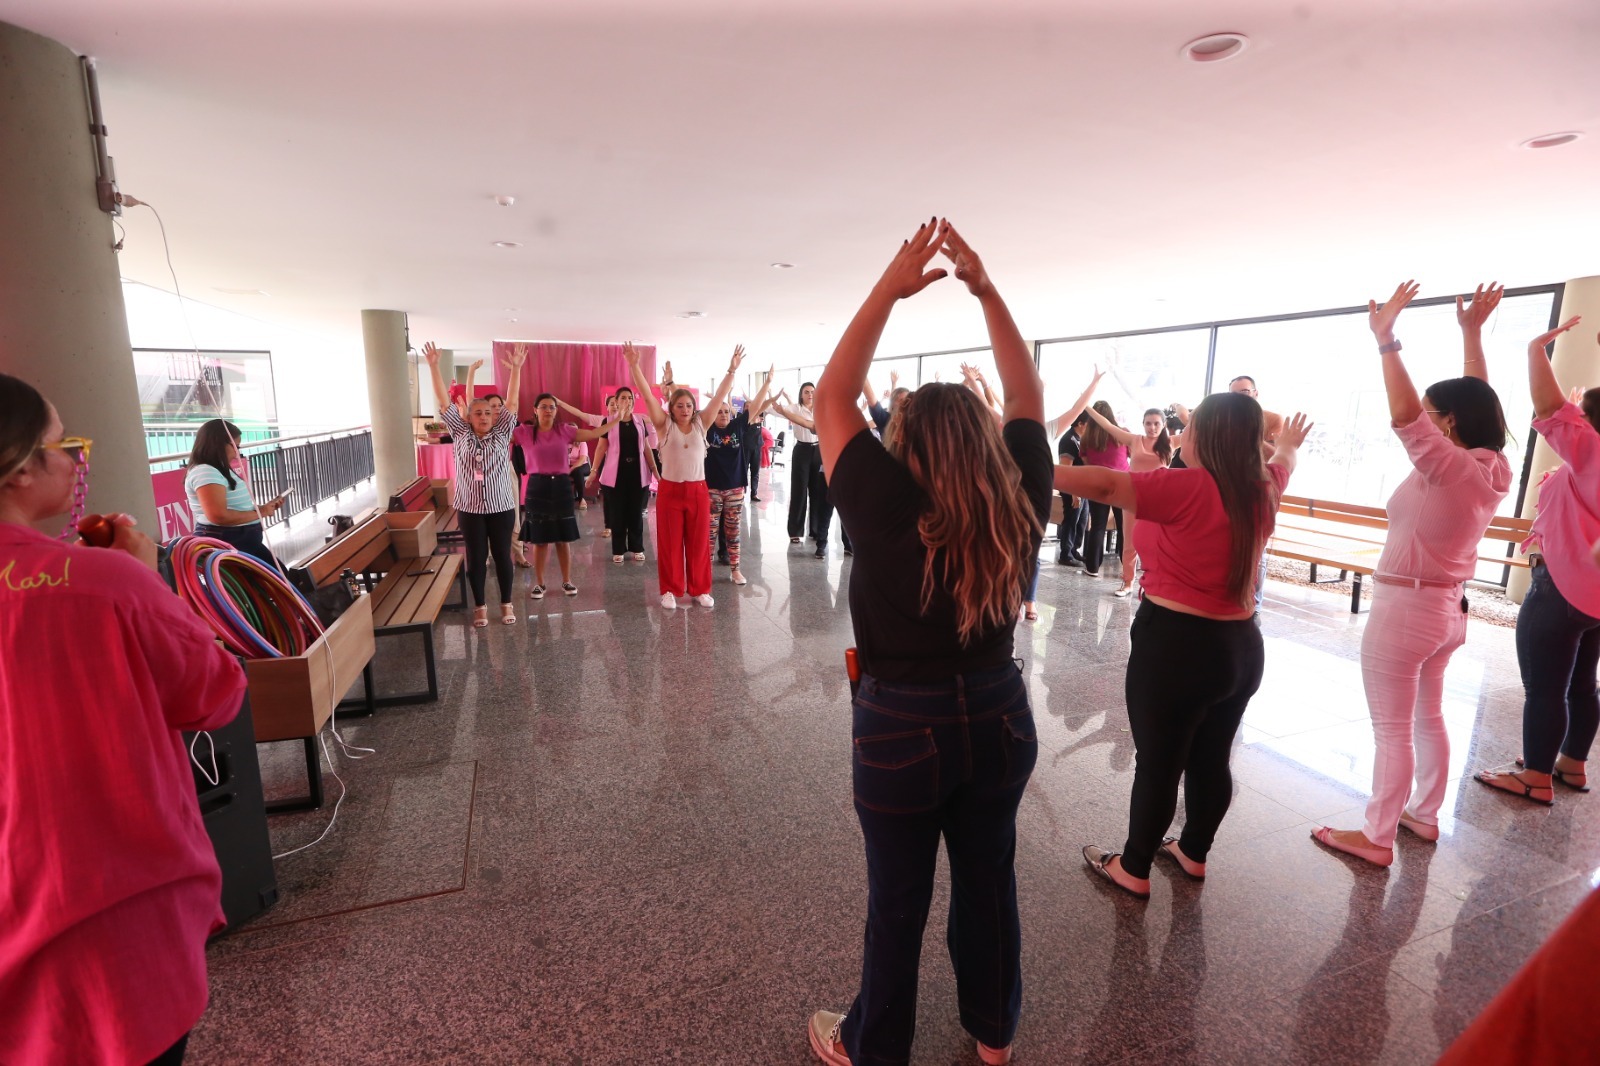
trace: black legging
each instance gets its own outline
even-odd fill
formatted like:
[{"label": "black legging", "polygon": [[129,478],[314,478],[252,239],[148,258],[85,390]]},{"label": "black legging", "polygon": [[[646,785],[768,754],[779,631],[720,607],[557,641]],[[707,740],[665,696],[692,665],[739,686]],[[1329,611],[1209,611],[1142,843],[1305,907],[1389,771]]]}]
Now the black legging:
[{"label": "black legging", "polygon": [[1114,514],[1117,527],[1117,546],[1116,553],[1119,560],[1123,558],[1125,542],[1122,509],[1090,500],[1089,505],[1089,528],[1086,542],[1082,552],[1086,571],[1099,572],[1104,554],[1108,515]]},{"label": "black legging", "polygon": [[[792,539],[808,534],[816,535],[816,494],[812,480],[821,481],[820,451],[816,443],[796,442],[789,460],[791,477],[789,497],[788,534]],[[811,523],[807,527],[807,505],[809,500],[812,505]]]},{"label": "black legging", "polygon": [[609,509],[607,517],[611,531],[613,556],[629,552],[640,553],[644,551],[644,514],[648,501],[648,491],[639,483],[638,464],[620,464],[616,476],[616,485],[608,491]]},{"label": "black legging", "polygon": [[759,479],[761,468],[761,448],[748,449],[748,486],[750,495],[753,499],[759,491]]},{"label": "black legging", "polygon": [[512,603],[514,580],[511,558],[511,545],[516,523],[516,508],[494,513],[482,514],[458,511],[460,528],[463,534],[469,583],[475,606],[482,607],[485,603],[486,572],[489,558],[493,557],[502,603]]},{"label": "black legging", "polygon": [[1130,631],[1131,649],[1126,671],[1125,694],[1136,758],[1127,837],[1120,864],[1133,877],[1148,877],[1154,855],[1173,820],[1181,777],[1184,789],[1186,822],[1179,839],[1182,852],[1196,862],[1204,862],[1231,802],[1233,789],[1229,759],[1234,738],[1250,699],[1260,687],[1264,662],[1262,633],[1252,620],[1218,621],[1171,610],[1146,599],[1139,607]]}]

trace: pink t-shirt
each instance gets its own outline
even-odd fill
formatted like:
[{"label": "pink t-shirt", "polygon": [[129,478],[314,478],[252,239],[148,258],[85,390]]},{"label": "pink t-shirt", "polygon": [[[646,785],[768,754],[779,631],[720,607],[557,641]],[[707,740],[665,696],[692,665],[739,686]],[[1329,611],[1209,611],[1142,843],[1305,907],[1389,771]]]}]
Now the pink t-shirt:
[{"label": "pink t-shirt", "polygon": [[223,924],[220,872],[202,820],[180,730],[211,730],[234,719],[243,698],[245,675],[206,625],[147,568],[118,550],[66,546],[19,525],[0,523],[0,1063],[128,1064],[152,1061],[194,1026],[207,1004],[205,940]]},{"label": "pink t-shirt", "polygon": [[533,426],[524,424],[517,427],[513,435],[513,443],[522,449],[526,471],[530,475],[565,475],[569,473],[568,450],[578,431],[578,427],[571,423],[557,423],[551,430],[539,432],[535,442]]},{"label": "pink t-shirt", "polygon": [[1129,471],[1129,451],[1127,447],[1112,440],[1105,449],[1091,449],[1085,446],[1080,446],[1080,455],[1085,465],[1097,466],[1119,471]]},{"label": "pink t-shirt", "polygon": [[1511,485],[1510,463],[1502,452],[1486,448],[1467,449],[1452,443],[1423,412],[1411,424],[1393,427],[1415,468],[1397,487],[1386,505],[1389,527],[1377,568],[1377,574],[1455,582],[1469,580],[1475,572],[1479,545],[1492,516]]},{"label": "pink t-shirt", "polygon": [[[1246,607],[1229,596],[1227,588],[1231,557],[1230,524],[1214,479],[1202,468],[1164,469],[1130,475],[1135,493],[1137,521],[1134,527],[1134,546],[1145,569],[1141,581],[1146,592],[1211,615],[1237,615]],[[1290,479],[1288,469],[1278,463],[1267,466],[1274,490],[1267,519],[1267,534],[1274,528],[1277,499]]]},{"label": "pink t-shirt", "polygon": [[1600,617],[1600,571],[1591,560],[1590,547],[1600,536],[1600,436],[1576,405],[1569,402],[1548,418],[1534,420],[1533,425],[1565,464],[1546,479],[1540,489],[1537,515],[1524,551],[1540,551],[1557,589],[1575,608],[1592,617]]}]

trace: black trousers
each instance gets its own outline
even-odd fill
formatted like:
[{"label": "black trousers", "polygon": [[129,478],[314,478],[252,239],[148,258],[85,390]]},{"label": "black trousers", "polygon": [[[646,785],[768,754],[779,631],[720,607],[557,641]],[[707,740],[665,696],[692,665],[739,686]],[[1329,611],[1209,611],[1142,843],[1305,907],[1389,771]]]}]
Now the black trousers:
[{"label": "black trousers", "polygon": [[475,606],[483,606],[485,601],[488,558],[493,557],[502,603],[513,602],[514,576],[511,559],[511,545],[516,523],[516,508],[489,514],[480,514],[458,511],[459,521],[464,540],[468,580]]},{"label": "black trousers", "polygon": [[1082,554],[1087,571],[1098,572],[1104,557],[1108,515],[1114,514],[1117,526],[1117,546],[1116,553],[1119,560],[1123,558],[1124,542],[1123,511],[1119,508],[1114,508],[1107,504],[1090,501],[1088,505],[1089,525],[1087,540],[1083,547]]},{"label": "black trousers", "polygon": [[759,490],[759,480],[761,467],[761,451],[758,447],[748,457],[748,482],[749,496],[755,499]]},{"label": "black trousers", "polygon": [[648,500],[648,492],[640,482],[637,464],[619,464],[615,485],[609,492],[610,508],[606,519],[612,532],[612,555],[621,555],[628,552],[639,553],[644,552],[644,515]]},{"label": "black trousers", "polygon": [[1136,755],[1128,834],[1120,862],[1133,877],[1148,877],[1153,858],[1174,817],[1180,780],[1184,789],[1186,823],[1179,840],[1183,852],[1196,862],[1204,862],[1231,802],[1233,791],[1229,759],[1235,735],[1250,699],[1260,687],[1264,664],[1263,639],[1253,620],[1219,621],[1173,611],[1145,599],[1130,629],[1131,649],[1125,680],[1125,695]]},{"label": "black trousers", "polygon": [[[808,533],[814,536],[816,532],[816,494],[813,488],[813,481],[821,482],[822,478],[819,447],[814,443],[797,443],[793,447],[789,461],[791,480],[789,495],[788,533],[791,538],[800,537]],[[810,523],[807,523],[808,502],[811,506]]]},{"label": "black trousers", "polygon": [[1070,558],[1082,558],[1088,519],[1088,509],[1087,500],[1082,497],[1074,497],[1063,493],[1060,494],[1063,504],[1063,521],[1058,527],[1058,563],[1063,563]]}]

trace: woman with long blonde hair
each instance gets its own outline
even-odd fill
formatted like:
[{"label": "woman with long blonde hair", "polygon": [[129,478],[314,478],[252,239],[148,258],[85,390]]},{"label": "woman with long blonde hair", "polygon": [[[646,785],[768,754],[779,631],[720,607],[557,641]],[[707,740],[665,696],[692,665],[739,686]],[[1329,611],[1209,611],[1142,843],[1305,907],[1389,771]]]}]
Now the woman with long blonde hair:
[{"label": "woman with long blonde hair", "polygon": [[[949,224],[932,219],[905,242],[845,332],[817,386],[814,411],[824,469],[856,554],[849,594],[860,675],[853,707],[853,799],[866,842],[869,899],[860,994],[847,1015],[818,1010],[811,1020],[808,1039],[821,1060],[831,1064],[907,1061],[912,1044],[920,951],[941,837],[947,848],[952,878],[950,940],[962,1020],[985,1063],[1008,1063],[1021,1005],[1020,931],[1014,870],[1016,811],[1038,753],[1027,689],[1013,656],[1013,629],[1049,512],[1052,458],[1043,423],[1043,390],[1028,348],[977,256]],[[895,303],[947,275],[926,265],[941,250],[983,308],[1005,397],[1004,428],[978,396],[959,384],[929,383],[897,403],[888,449],[875,438],[857,403],[876,346]]]}]

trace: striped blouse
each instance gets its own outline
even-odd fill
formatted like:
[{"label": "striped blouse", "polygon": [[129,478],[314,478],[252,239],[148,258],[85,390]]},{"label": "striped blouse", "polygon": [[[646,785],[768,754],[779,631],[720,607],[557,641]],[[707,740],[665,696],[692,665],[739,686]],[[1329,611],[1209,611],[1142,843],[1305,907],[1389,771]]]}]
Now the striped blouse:
[{"label": "striped blouse", "polygon": [[440,416],[453,438],[456,467],[455,490],[455,505],[458,511],[477,514],[492,514],[514,509],[517,504],[510,450],[511,437],[517,425],[516,416],[505,408],[487,435],[480,439],[455,405],[448,405]]}]

